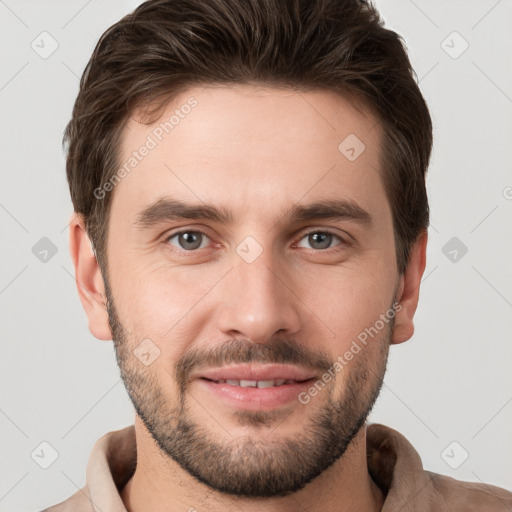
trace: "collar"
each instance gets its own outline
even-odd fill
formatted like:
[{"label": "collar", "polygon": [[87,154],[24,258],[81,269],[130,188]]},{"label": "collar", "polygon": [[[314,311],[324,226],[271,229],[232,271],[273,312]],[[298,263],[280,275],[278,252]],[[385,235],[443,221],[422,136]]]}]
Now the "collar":
[{"label": "collar", "polygon": [[[406,438],[396,431],[381,424],[371,424],[366,427],[368,470],[372,478],[385,494],[385,501],[381,512],[403,511],[412,510],[419,512],[430,510],[429,487],[432,487],[432,478],[429,473],[424,471],[420,456]],[[127,512],[119,493],[135,472],[137,455],[135,427],[131,425],[123,429],[107,433],[96,442],[89,458],[86,473],[88,495],[95,512]],[[421,499],[416,498],[421,494]]]}]

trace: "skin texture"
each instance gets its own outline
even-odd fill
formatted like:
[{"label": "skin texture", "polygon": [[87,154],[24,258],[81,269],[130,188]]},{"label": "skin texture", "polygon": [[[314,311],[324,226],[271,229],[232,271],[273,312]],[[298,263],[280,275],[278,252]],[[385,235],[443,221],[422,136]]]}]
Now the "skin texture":
[{"label": "skin texture", "polygon": [[[397,272],[391,211],[382,184],[380,157],[381,127],[372,113],[333,93],[324,91],[300,92],[251,86],[192,88],[176,97],[153,125],[142,124],[136,111],[125,128],[121,161],[126,162],[162,122],[193,97],[198,104],[114,187],[108,238],[108,283],[103,277],[90,246],[80,214],[72,217],[70,244],[80,298],[87,314],[91,333],[99,339],[114,340],[121,373],[137,413],[135,420],[138,456],[136,473],[121,493],[128,511],[184,509],[231,510],[297,510],[298,504],[306,510],[380,510],[384,498],[367,471],[365,420],[381,388],[389,346],[410,339],[425,260],[426,232],[419,237],[404,275]],[[196,375],[204,370],[244,361],[259,365],[281,362],[306,368],[320,379],[331,363],[347,352],[360,333],[372,326],[397,303],[396,313],[329,382],[306,405],[295,399],[272,409],[244,411],[216,396]],[[135,225],[141,211],[165,196],[198,205],[209,204],[230,211],[234,220],[229,224],[209,219],[165,220],[145,228]],[[355,203],[369,214],[370,224],[349,218],[291,221],[285,214],[294,205],[341,199]],[[351,133],[365,143],[365,150],[352,162],[337,147]],[[187,241],[173,234],[181,230],[197,234],[200,248],[188,251],[179,244]],[[135,355],[143,339],[157,357],[147,367]],[[250,263],[241,256],[240,247],[249,247],[249,255],[260,254]],[[328,232],[334,236],[315,239],[308,235]],[[250,246],[239,245],[251,236]]]}]

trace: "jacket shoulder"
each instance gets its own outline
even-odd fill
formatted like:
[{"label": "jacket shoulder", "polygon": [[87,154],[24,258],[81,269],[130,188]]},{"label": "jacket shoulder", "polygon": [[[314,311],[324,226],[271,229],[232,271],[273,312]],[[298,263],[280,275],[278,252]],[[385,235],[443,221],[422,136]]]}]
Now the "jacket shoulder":
[{"label": "jacket shoulder", "polygon": [[64,501],[58,504],[52,506],[41,511],[42,512],[95,512],[94,508],[89,497],[87,486],[78,491],[70,497]]},{"label": "jacket shoulder", "polygon": [[431,478],[432,483],[442,501],[448,505],[450,511],[457,512],[473,512],[485,510],[487,512],[510,512],[512,509],[512,492],[499,487],[483,483],[478,483],[462,481],[447,476],[427,471],[426,472]]}]

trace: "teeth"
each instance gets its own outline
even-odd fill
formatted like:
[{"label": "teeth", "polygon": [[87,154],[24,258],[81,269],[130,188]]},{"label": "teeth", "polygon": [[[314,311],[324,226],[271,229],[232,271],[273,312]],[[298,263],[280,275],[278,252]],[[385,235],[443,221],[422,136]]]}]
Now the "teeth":
[{"label": "teeth", "polygon": [[240,384],[238,384],[242,387],[256,387],[257,385],[257,381],[253,380],[240,380]]},{"label": "teeth", "polygon": [[272,380],[267,380],[263,381],[258,381],[257,383],[257,387],[260,388],[264,388],[273,387],[275,384],[276,383]]},{"label": "teeth", "polygon": [[224,380],[218,380],[217,383],[226,383],[233,386],[261,388],[265,388],[272,387],[295,382],[296,381],[281,379],[255,381],[257,380],[243,380],[228,379]]}]

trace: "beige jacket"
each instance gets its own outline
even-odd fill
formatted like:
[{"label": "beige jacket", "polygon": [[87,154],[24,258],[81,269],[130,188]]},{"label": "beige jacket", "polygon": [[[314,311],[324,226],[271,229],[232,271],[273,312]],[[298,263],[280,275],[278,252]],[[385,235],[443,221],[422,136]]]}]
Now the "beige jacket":
[{"label": "beige jacket", "polygon": [[[424,470],[419,454],[403,435],[392,429],[380,424],[372,424],[367,427],[367,446],[368,468],[373,479],[387,495],[381,512],[512,512],[512,493],[496,486],[458,481],[452,478]],[[133,425],[121,430],[110,432],[99,439],[92,450],[86,470],[86,485],[65,501],[42,512],[127,512],[120,497],[119,491],[128,481],[134,472],[136,464],[136,451],[135,430]]]}]

